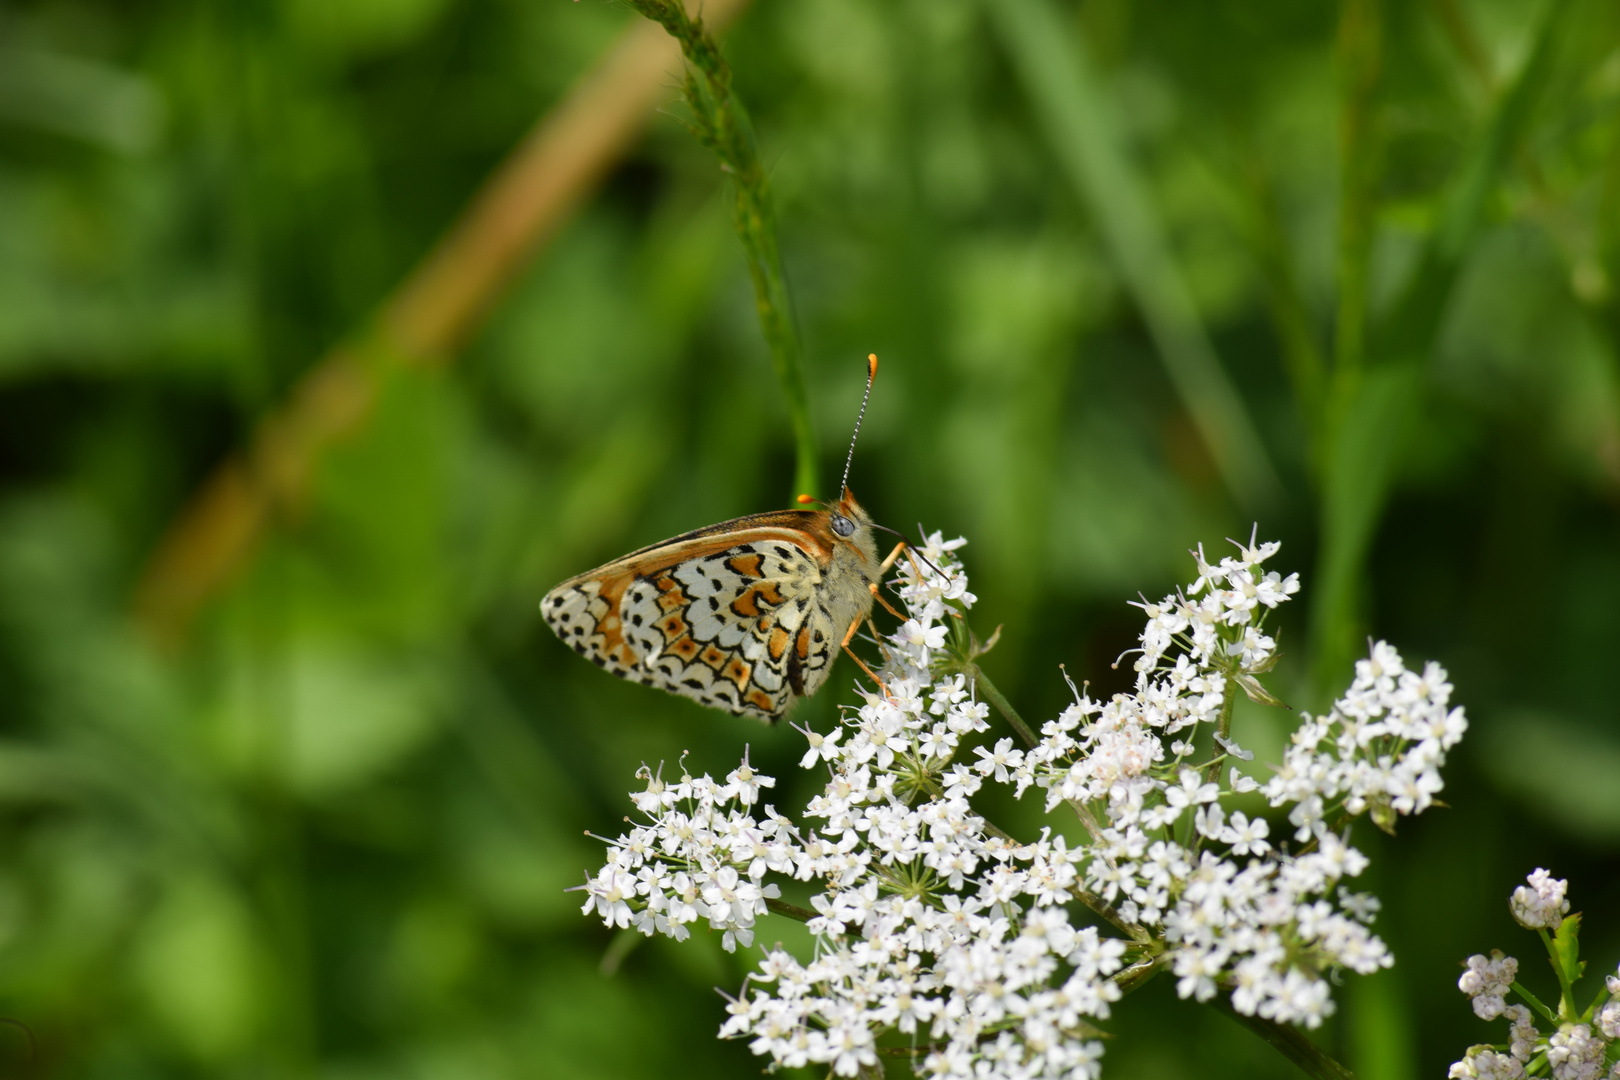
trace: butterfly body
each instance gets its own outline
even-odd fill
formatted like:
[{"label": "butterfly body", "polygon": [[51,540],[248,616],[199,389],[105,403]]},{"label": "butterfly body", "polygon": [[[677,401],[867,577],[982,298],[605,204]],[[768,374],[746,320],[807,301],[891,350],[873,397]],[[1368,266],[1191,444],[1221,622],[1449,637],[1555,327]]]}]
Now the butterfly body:
[{"label": "butterfly body", "polygon": [[751,515],[687,533],[637,551],[560,584],[541,601],[544,618],[561,639],[584,656],[615,675],[697,700],[705,705],[774,722],[799,698],[812,695],[823,683],[850,627],[869,616],[881,570],[870,519],[846,488],[843,499],[825,509],[793,509]]}]

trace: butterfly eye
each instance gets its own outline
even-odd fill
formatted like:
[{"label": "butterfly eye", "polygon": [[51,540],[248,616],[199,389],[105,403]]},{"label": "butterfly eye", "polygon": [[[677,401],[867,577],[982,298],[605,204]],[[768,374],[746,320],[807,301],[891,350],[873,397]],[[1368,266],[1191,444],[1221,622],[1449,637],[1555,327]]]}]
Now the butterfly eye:
[{"label": "butterfly eye", "polygon": [[831,528],[839,537],[848,537],[856,531],[856,526],[854,522],[845,516],[836,513],[831,516]]}]

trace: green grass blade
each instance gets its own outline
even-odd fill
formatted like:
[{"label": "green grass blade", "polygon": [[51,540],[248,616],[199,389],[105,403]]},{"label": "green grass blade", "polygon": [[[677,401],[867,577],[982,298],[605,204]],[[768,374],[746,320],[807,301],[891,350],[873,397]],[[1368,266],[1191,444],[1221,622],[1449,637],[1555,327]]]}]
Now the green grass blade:
[{"label": "green grass blade", "polygon": [[985,0],[993,24],[1013,62],[1052,147],[1109,248],[1163,358],[1174,387],[1194,421],[1231,493],[1248,509],[1263,506],[1280,496],[1280,483],[1245,406],[1217,358],[1170,252],[1160,224],[1144,194],[1145,186],[1126,155],[1110,103],[1097,87],[1072,27],[1065,25],[1050,0]]},{"label": "green grass blade", "polygon": [[1527,128],[1536,103],[1552,69],[1552,58],[1568,0],[1553,0],[1541,22],[1529,55],[1463,162],[1411,282],[1389,317],[1373,329],[1368,349],[1368,370],[1356,378],[1335,378],[1323,436],[1324,452],[1321,512],[1320,585],[1311,614],[1314,686],[1320,695],[1341,679],[1349,661],[1357,651],[1358,589],[1369,548],[1394,484],[1405,436],[1422,408],[1422,371],[1433,350],[1448,299],[1485,215],[1486,207]]},{"label": "green grass blade", "polygon": [[1376,95],[1382,61],[1383,15],[1379,0],[1346,0],[1341,9],[1338,42],[1342,89],[1339,138],[1340,156],[1340,189],[1338,233],[1338,306],[1335,339],[1335,375],[1340,380],[1353,380],[1364,361],[1370,259],[1373,233],[1374,193],[1377,178]]},{"label": "green grass blade", "polygon": [[1487,207],[1513,157],[1521,145],[1540,96],[1554,70],[1554,58],[1564,20],[1572,6],[1568,0],[1553,0],[1545,11],[1526,60],[1497,103],[1489,121],[1463,161],[1411,283],[1374,339],[1375,359],[1394,362],[1424,360],[1432,349],[1449,295],[1469,249],[1485,219]]}]

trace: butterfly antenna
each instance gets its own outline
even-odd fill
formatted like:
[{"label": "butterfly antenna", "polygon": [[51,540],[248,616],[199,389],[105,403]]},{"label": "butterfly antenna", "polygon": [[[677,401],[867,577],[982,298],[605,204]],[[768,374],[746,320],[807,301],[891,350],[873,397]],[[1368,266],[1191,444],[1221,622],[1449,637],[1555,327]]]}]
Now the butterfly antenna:
[{"label": "butterfly antenna", "polygon": [[870,354],[867,361],[868,377],[865,391],[853,433],[837,497],[841,499],[847,488],[847,481],[853,459],[855,445],[869,400],[871,390],[878,364],[878,360],[875,354]]}]

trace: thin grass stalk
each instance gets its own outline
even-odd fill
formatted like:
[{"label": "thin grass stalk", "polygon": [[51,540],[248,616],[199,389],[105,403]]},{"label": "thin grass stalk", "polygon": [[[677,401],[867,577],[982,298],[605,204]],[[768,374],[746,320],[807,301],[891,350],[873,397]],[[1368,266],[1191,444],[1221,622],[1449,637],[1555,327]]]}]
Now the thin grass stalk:
[{"label": "thin grass stalk", "polygon": [[794,437],[796,464],[793,494],[820,490],[815,440],[802,367],[802,350],[793,322],[778,246],[776,225],[768,176],[760,161],[753,132],[742,103],[732,91],[732,73],[700,17],[692,18],[678,0],[629,0],[636,11],[662,26],[679,44],[689,64],[682,89],[691,114],[686,126],[719,159],[722,170],[731,176],[734,189],[733,222],[742,244],[754,291],[758,316],[787,405]]},{"label": "thin grass stalk", "polygon": [[1445,309],[1445,302],[1485,218],[1486,210],[1507,169],[1523,145],[1535,109],[1553,73],[1555,55],[1566,18],[1574,5],[1568,0],[1553,0],[1545,11],[1533,39],[1531,50],[1513,80],[1504,88],[1480,136],[1465,155],[1412,280],[1390,317],[1381,323],[1369,344],[1369,352],[1388,362],[1420,362],[1429,356]]},{"label": "thin grass stalk", "polygon": [[1428,6],[1448,41],[1487,94],[1493,93],[1496,87],[1496,75],[1489,55],[1465,13],[1456,0],[1428,0]]},{"label": "thin grass stalk", "polygon": [[1553,59],[1571,0],[1552,0],[1536,30],[1531,50],[1517,74],[1504,88],[1487,124],[1464,156],[1409,285],[1388,315],[1371,328],[1365,347],[1367,362],[1353,391],[1334,403],[1339,419],[1326,425],[1322,488],[1318,595],[1311,616],[1313,686],[1319,697],[1355,651],[1359,583],[1366,558],[1398,470],[1405,434],[1416,422],[1423,389],[1423,368],[1432,354],[1447,304],[1467,255],[1485,219],[1486,208],[1525,137],[1536,106],[1553,70]]},{"label": "thin grass stalk", "polygon": [[1172,384],[1236,502],[1252,510],[1275,504],[1281,495],[1281,483],[1244,402],[1217,357],[1180,270],[1170,252],[1162,221],[1142,193],[1148,189],[1125,150],[1120,125],[1108,96],[1100,91],[1071,25],[1066,24],[1052,0],[984,0],[986,10],[1031,101],[1036,118],[1045,127],[1049,143],[1120,269],[1125,284],[1142,314]]},{"label": "thin grass stalk", "polygon": [[1314,439],[1319,430],[1328,376],[1327,360],[1319,343],[1284,227],[1274,188],[1259,155],[1245,145],[1243,168],[1248,205],[1249,241],[1266,281],[1268,309],[1281,349],[1283,363],[1299,410],[1313,439],[1310,449],[1313,469],[1320,466],[1321,446]]},{"label": "thin grass stalk", "polygon": [[1342,90],[1339,127],[1340,177],[1337,266],[1338,303],[1334,345],[1334,407],[1342,407],[1354,388],[1365,359],[1369,267],[1375,207],[1374,190],[1377,178],[1376,97],[1382,59],[1383,15],[1379,0],[1347,0],[1342,4],[1337,43],[1340,65]]}]

